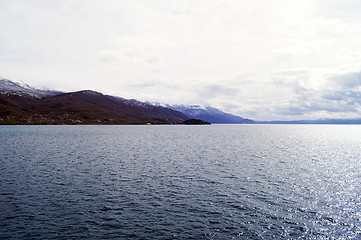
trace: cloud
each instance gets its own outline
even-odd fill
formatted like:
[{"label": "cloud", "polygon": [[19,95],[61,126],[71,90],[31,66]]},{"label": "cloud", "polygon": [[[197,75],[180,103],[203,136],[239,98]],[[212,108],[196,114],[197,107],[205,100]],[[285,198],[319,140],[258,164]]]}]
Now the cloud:
[{"label": "cloud", "polygon": [[290,88],[295,92],[297,93],[301,93],[305,91],[310,88],[312,83],[310,77],[311,73],[309,71],[305,70],[286,70],[288,71],[283,71],[271,74],[271,80],[273,84],[285,87]]},{"label": "cloud", "polygon": [[99,61],[101,62],[108,63],[118,61],[120,59],[118,53],[114,51],[110,51],[110,50],[108,51],[103,51],[99,53]]},{"label": "cloud", "polygon": [[[311,115],[316,112],[341,113],[357,112],[359,108],[359,105],[346,103],[341,103],[333,101],[329,101],[322,99],[305,99],[304,103],[300,101],[295,103],[290,103],[290,105],[288,106],[279,108],[276,112],[282,115],[305,115],[303,114]],[[319,100],[317,101],[314,100]]]},{"label": "cloud", "polygon": [[[334,116],[338,114],[345,116],[351,112],[354,117],[359,115],[361,99],[361,89],[360,72],[354,72],[343,74],[334,74],[330,77],[324,76],[320,78],[323,79],[322,84],[316,85],[307,77],[311,73],[304,71],[293,71],[284,73],[274,75],[272,78],[275,84],[279,84],[286,87],[289,81],[289,88],[294,92],[294,99],[289,101],[287,105],[281,106],[275,111],[275,113],[286,116],[319,116],[321,112],[326,116]],[[286,75],[286,79],[282,77]]]},{"label": "cloud", "polygon": [[329,78],[329,79],[337,84],[342,88],[350,89],[361,86],[361,71],[359,72],[353,72],[345,74],[339,75],[334,76]]},{"label": "cloud", "polygon": [[3,12],[0,16],[0,30],[3,34],[0,40],[0,67],[2,76],[34,85],[51,86],[66,90],[92,89],[114,95],[142,100],[175,103],[208,104],[238,115],[259,120],[272,119],[283,119],[316,118],[326,116],[354,116],[358,114],[361,83],[360,77],[361,47],[361,16],[357,11],[361,4],[356,0],[345,1],[283,0],[255,1],[216,0],[182,1],[145,0],[123,1],[78,0],[50,1],[39,0],[29,1],[23,0],[11,1],[0,1]]},{"label": "cloud", "polygon": [[232,98],[241,92],[241,90],[234,88],[236,87],[231,87],[220,84],[212,84],[210,85],[202,86],[199,92],[199,94],[203,97],[201,98],[210,99],[221,97],[222,98],[231,96]]}]

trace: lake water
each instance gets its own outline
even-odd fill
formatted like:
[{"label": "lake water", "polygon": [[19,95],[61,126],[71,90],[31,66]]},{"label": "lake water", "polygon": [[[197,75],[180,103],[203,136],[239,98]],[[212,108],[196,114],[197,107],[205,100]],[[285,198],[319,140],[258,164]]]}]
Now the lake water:
[{"label": "lake water", "polygon": [[0,126],[0,239],[361,239],[361,126],[321,125],[214,125],[210,126]]}]

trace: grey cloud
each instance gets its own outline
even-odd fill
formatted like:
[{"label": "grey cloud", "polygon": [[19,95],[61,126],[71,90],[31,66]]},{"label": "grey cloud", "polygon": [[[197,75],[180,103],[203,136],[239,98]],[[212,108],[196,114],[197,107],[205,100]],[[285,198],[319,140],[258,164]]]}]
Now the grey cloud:
[{"label": "grey cloud", "polygon": [[318,111],[337,112],[357,112],[358,110],[356,105],[354,104],[341,103],[341,104],[337,102],[338,103],[326,101],[321,101],[323,102],[315,102],[311,104],[310,105],[308,110],[313,111]]},{"label": "grey cloud", "polygon": [[324,102],[317,102],[299,103],[295,103],[285,107],[283,107],[278,110],[275,112],[281,115],[287,115],[300,116],[305,114],[309,114],[321,111],[323,111],[331,113],[344,113],[357,112],[358,110],[358,105],[352,104],[353,105],[343,104],[336,104],[332,102],[322,101]]},{"label": "grey cloud", "polygon": [[312,85],[308,85],[311,72],[307,71],[295,71],[290,71],[277,72],[271,75],[272,82],[273,84],[291,89],[295,95],[290,97],[291,101],[280,107],[275,109],[275,113],[286,116],[287,115],[299,116],[304,115],[308,115],[319,112],[338,113],[348,113],[352,112],[356,113],[361,103],[361,92],[357,89],[361,84],[361,72],[353,72],[341,75],[335,75],[328,78],[327,79],[324,89],[316,89],[312,88]]},{"label": "grey cloud", "polygon": [[199,94],[207,98],[213,98],[221,96],[235,96],[242,91],[234,87],[230,87],[219,84],[211,84],[213,85],[208,85],[200,88]]},{"label": "grey cloud", "polygon": [[229,111],[233,112],[238,110],[239,109],[239,105],[237,104],[230,103],[226,102],[227,103],[222,103],[222,106]]},{"label": "grey cloud", "polygon": [[357,92],[332,92],[324,93],[316,91],[308,91],[308,93],[299,95],[298,98],[287,105],[280,108],[276,112],[282,115],[293,115],[297,116],[307,114],[309,114],[322,111],[332,113],[344,113],[357,112],[361,102],[361,93]]},{"label": "grey cloud", "polygon": [[347,88],[352,88],[356,87],[361,86],[361,72],[354,72],[350,73],[342,75],[338,75],[330,77],[330,80],[334,82],[340,86],[340,87]]},{"label": "grey cloud", "polygon": [[326,99],[333,101],[343,102],[351,104],[359,103],[360,105],[361,101],[361,92],[355,91],[337,91],[335,92],[323,94],[323,98]]},{"label": "grey cloud", "polygon": [[281,72],[273,74],[271,76],[272,83],[276,85],[283,86],[291,88],[294,92],[299,93],[304,91],[308,91],[305,85],[309,80],[310,76],[308,71],[283,71],[285,72]]}]

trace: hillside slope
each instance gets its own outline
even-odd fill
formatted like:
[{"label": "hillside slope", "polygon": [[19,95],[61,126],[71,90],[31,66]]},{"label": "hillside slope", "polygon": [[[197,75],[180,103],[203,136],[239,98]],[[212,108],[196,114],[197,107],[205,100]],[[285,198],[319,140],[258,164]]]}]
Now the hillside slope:
[{"label": "hillside slope", "polygon": [[157,124],[178,124],[190,118],[183,113],[163,107],[159,107],[133,100],[128,100],[120,98],[104,95],[100,93],[88,90],[68,93],[63,93],[52,91],[45,91],[34,89],[30,87],[23,87],[8,80],[3,84],[0,84],[0,124],[144,124],[148,123]]},{"label": "hillside slope", "polygon": [[192,118],[195,118],[212,123],[219,124],[251,124],[255,122],[251,119],[247,119],[227,113],[224,112],[216,108],[210,107],[204,107],[197,105],[192,105],[188,106],[184,105],[165,105],[165,106],[174,110],[179,111],[183,113]]}]

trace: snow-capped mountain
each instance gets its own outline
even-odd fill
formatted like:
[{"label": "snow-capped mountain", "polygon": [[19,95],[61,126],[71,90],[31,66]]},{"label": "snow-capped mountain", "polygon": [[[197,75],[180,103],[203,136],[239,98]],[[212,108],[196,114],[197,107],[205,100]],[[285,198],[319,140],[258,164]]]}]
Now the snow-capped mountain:
[{"label": "snow-capped mountain", "polygon": [[1,78],[0,79],[0,94],[14,95],[18,95],[21,96],[26,95],[34,97],[39,98],[46,96],[52,96],[58,94],[62,93],[61,92],[57,91],[46,90],[42,90],[31,87],[29,85],[22,83],[14,82],[7,79]]},{"label": "snow-capped mountain", "polygon": [[53,91],[39,90],[31,87],[25,84],[16,83],[5,79],[0,79],[0,125],[5,124],[196,124],[195,121],[188,123],[189,117],[183,113],[170,109],[162,107],[158,107],[135,100],[129,100],[117,97],[108,96],[101,93],[90,90],[83,90],[75,92],[62,93]]},{"label": "snow-capped mountain", "polygon": [[250,124],[255,122],[253,120],[247,119],[227,113],[224,112],[216,108],[208,106],[194,105],[173,105],[157,103],[154,103],[154,105],[166,107],[183,113],[185,114],[191,118],[195,118],[203,120],[211,123],[228,124],[235,124],[246,123]]},{"label": "snow-capped mountain", "polygon": [[89,90],[84,90],[76,92],[63,93],[58,91],[42,90],[34,88],[26,84],[14,82],[6,79],[0,78],[0,119],[3,123],[10,124],[40,124],[59,124],[64,123],[71,124],[79,123],[88,124],[99,123],[110,124],[145,123],[170,124],[180,123],[190,119],[197,119],[212,123],[252,123],[254,121],[229,114],[212,107],[204,107],[197,105],[188,106],[182,105],[154,104],[140,101],[133,99],[126,99],[119,97],[104,95],[101,93]]}]

